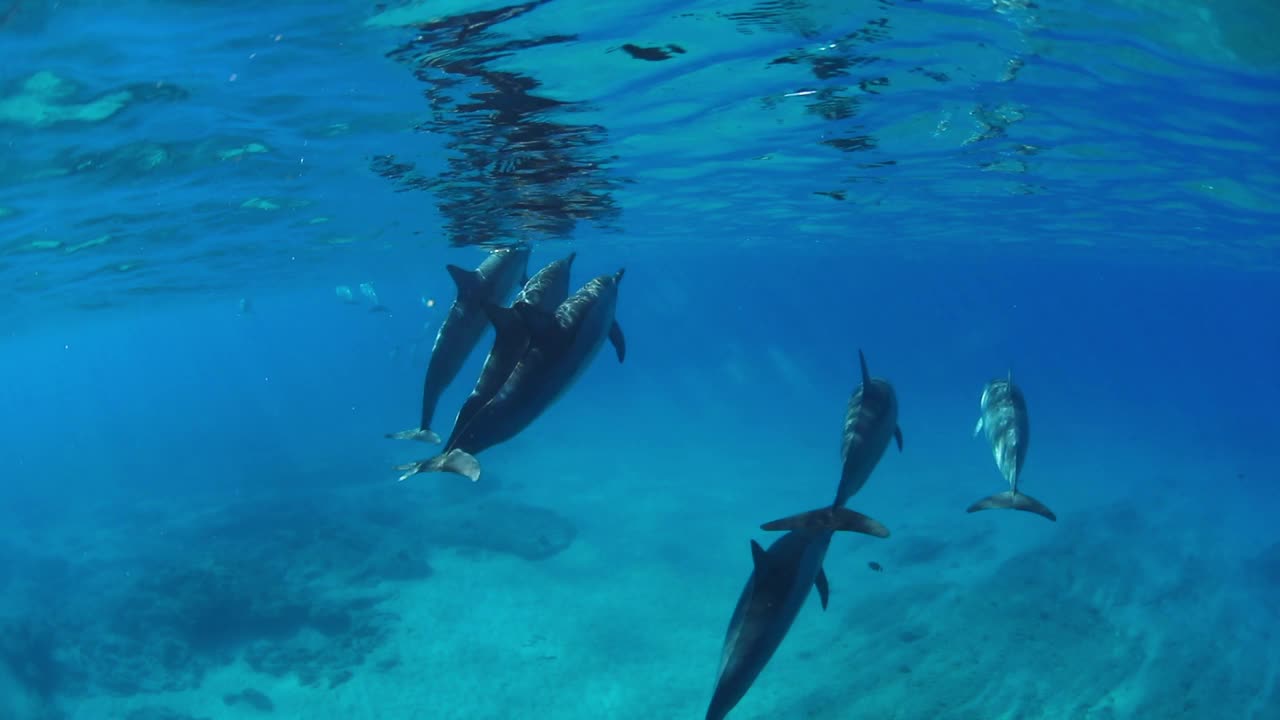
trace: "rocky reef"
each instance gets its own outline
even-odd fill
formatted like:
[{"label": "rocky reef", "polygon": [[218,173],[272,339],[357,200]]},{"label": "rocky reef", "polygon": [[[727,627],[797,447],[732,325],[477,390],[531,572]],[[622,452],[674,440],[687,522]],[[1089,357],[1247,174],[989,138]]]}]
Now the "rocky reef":
[{"label": "rocky reef", "polygon": [[[797,637],[801,656],[833,667],[858,668],[807,697],[789,699],[798,715],[837,717],[841,708],[893,708],[893,717],[956,720],[989,716],[991,707],[1012,708],[1012,715],[1085,719],[1252,717],[1251,708],[1267,702],[1270,644],[1258,617],[1208,545],[1185,533],[1186,523],[1164,512],[1152,513],[1132,502],[1122,501],[1063,517],[1044,543],[1023,547],[1005,559],[989,563],[973,581],[924,580],[875,591],[848,602],[842,621],[824,621],[824,633]],[[951,550],[916,543],[901,550],[903,560],[944,563]]]},{"label": "rocky reef", "polygon": [[[410,485],[398,485],[345,491],[255,498],[209,509],[138,507],[115,519],[116,529],[82,543],[95,549],[81,561],[27,554],[5,578],[12,600],[0,608],[0,662],[13,682],[36,700],[103,692],[122,696],[196,688],[211,669],[242,658],[256,671],[273,676],[294,675],[302,685],[331,688],[345,683],[387,640],[399,618],[381,606],[400,584],[431,581],[431,554],[452,549],[511,554],[533,561],[546,559],[570,546],[577,532],[571,522],[553,511],[497,497],[471,497],[448,504],[431,503]],[[226,700],[238,708],[265,711],[272,701],[259,691],[249,689]]]},{"label": "rocky reef", "polygon": [[136,83],[98,93],[91,93],[77,83],[49,71],[40,71],[28,77],[18,85],[0,94],[0,125],[12,124],[39,128],[66,123],[98,123],[116,115],[135,103],[185,100],[189,93],[181,87],[162,83]]}]

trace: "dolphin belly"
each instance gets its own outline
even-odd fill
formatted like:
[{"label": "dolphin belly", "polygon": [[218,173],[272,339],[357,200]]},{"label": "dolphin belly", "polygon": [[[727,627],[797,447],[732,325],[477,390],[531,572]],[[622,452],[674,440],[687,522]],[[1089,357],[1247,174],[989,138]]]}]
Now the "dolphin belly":
[{"label": "dolphin belly", "polygon": [[1029,440],[1029,425],[1026,414],[1018,405],[1007,398],[1003,401],[993,402],[983,408],[981,424],[991,449],[993,458],[1002,476],[1013,491],[1017,492],[1017,482],[1026,457]]},{"label": "dolphin belly", "polygon": [[1056,521],[1056,515],[1042,502],[1019,491],[1019,481],[1029,445],[1029,421],[1024,396],[1011,380],[990,381],[984,389],[980,403],[981,413],[975,432],[984,431],[997,467],[1008,486],[1008,490],[981,499],[969,505],[967,512],[972,513],[989,509],[1015,509],[1036,514],[1052,521]]}]

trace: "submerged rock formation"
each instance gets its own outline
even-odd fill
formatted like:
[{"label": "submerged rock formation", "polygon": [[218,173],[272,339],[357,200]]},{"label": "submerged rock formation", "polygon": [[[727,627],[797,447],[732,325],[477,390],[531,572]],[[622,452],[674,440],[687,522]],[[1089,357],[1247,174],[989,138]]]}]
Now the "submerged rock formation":
[{"label": "submerged rock formation", "polygon": [[[34,704],[58,697],[104,692],[121,696],[188,689],[199,686],[210,669],[242,658],[256,671],[275,676],[293,675],[303,686],[338,687],[386,643],[400,618],[380,607],[400,583],[431,582],[431,554],[445,547],[511,554],[530,560],[545,560],[569,547],[577,533],[573,524],[555,511],[486,495],[448,503],[423,502],[422,489],[399,484],[375,489],[259,498],[184,516],[189,508],[134,508],[113,536],[93,538],[94,549],[106,555],[80,561],[24,558],[8,581],[10,595],[30,608],[12,617],[0,615],[0,675]],[[264,694],[249,689],[228,697],[228,702],[265,712],[274,705]]]}]

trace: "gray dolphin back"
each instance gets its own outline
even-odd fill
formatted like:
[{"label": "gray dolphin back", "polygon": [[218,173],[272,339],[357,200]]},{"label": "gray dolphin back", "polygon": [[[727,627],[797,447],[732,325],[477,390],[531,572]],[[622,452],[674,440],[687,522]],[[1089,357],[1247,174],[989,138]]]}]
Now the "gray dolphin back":
[{"label": "gray dolphin back", "polygon": [[861,382],[850,398],[843,426],[841,450],[842,472],[834,504],[838,506],[843,505],[864,486],[881,459],[890,442],[896,439],[900,452],[903,444],[902,434],[898,424],[898,403],[895,390],[887,380],[871,377],[864,353],[859,349]]},{"label": "gray dolphin back", "polygon": [[522,244],[492,251],[474,271],[451,265],[445,267],[457,288],[456,297],[438,331],[424,379],[419,428],[390,434],[391,438],[424,440],[432,443],[440,441],[438,434],[430,429],[440,396],[453,381],[490,324],[484,308],[489,304],[505,302],[525,275],[530,252],[529,245]]}]

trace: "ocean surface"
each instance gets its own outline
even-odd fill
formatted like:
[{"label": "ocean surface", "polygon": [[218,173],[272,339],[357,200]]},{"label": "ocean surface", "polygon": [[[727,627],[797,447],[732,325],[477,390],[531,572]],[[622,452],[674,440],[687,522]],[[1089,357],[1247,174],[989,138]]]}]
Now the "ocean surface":
[{"label": "ocean surface", "polygon": [[[1277,720],[1280,704],[1280,7],[1272,0],[783,0],[323,2],[0,0],[0,720],[466,719],[673,720],[706,716],[732,612],[754,567],[751,545],[778,539],[761,524],[829,503],[840,477],[844,411],[861,380],[858,355],[897,391],[903,448],[891,444],[851,507],[886,524],[889,538],[837,532],[825,559],[829,606],[812,594],[730,720]],[[531,246],[530,272],[575,252],[570,291],[624,268],[615,314],[628,348],[622,363],[607,342],[558,400],[515,438],[479,453],[482,478],[395,470],[444,448],[385,436],[417,425],[428,358],[457,291],[445,265],[476,268],[495,247]],[[967,507],[1007,486],[976,423],[986,382],[1011,376],[1025,394],[1032,438],[1019,485],[1058,516]],[[446,438],[496,336],[488,329],[440,400],[432,427]]]}]

